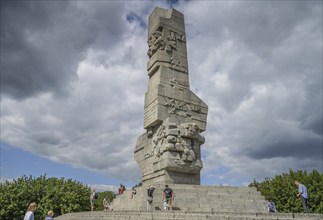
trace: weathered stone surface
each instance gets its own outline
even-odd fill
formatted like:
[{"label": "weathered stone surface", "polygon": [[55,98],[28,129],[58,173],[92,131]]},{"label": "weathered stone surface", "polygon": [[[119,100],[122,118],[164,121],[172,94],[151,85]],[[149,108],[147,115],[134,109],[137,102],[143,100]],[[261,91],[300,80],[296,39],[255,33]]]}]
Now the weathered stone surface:
[{"label": "weathered stone surface", "polygon": [[138,138],[135,153],[135,158],[141,170],[143,183],[157,183],[200,184],[200,171],[203,166],[200,153],[200,147],[205,141],[201,133],[206,129],[206,125],[208,106],[191,91],[189,87],[186,40],[183,14],[173,9],[168,10],[159,8],[155,8],[149,17],[148,40],[148,53],[149,60],[147,65],[148,77],[148,90],[145,95],[144,118],[144,128],[148,131]]},{"label": "weathered stone surface", "polygon": [[[126,190],[124,194],[117,196],[110,207],[114,210],[110,212],[97,211],[91,212],[71,213],[55,218],[57,220],[120,220],[152,220],[165,220],[169,219],[180,220],[222,220],[229,219],[252,220],[291,220],[295,219],[304,220],[321,220],[323,215],[317,214],[287,213],[268,213],[266,208],[267,202],[254,187],[209,186],[178,184],[170,185],[175,194],[172,211],[164,211],[161,196],[164,185],[158,184],[154,193],[153,210],[147,212],[147,186],[137,187],[137,194],[130,198],[131,190]],[[97,210],[103,209],[103,207],[97,207]]]},{"label": "weathered stone surface", "polygon": [[101,211],[97,212],[89,212],[71,213],[55,218],[55,220],[227,220],[231,219],[238,220],[299,220],[321,220],[323,216],[318,214],[311,214],[273,213],[237,213],[215,212],[184,212],[170,211],[166,212],[160,211],[149,212],[145,211],[126,211],[119,211],[105,212]]},{"label": "weathered stone surface", "polygon": [[[227,212],[235,212],[266,213],[266,205],[267,203],[264,198],[255,188],[247,187],[231,187],[211,186],[207,186],[183,184],[170,184],[169,186],[173,189],[175,196],[173,206],[173,210],[182,211]],[[147,186],[136,187],[137,193],[132,199],[129,199],[131,191],[126,191],[126,194],[117,196],[113,201],[112,209],[116,210],[131,210],[144,211],[146,210],[147,196]],[[158,184],[153,186],[155,187],[153,204],[154,210],[163,210],[162,193],[165,186],[161,184]]]},{"label": "weathered stone surface", "polygon": [[322,220],[323,215],[319,214],[286,213],[265,213],[227,212],[210,211],[206,212],[200,211],[167,211],[167,212],[158,210],[156,211],[134,211],[123,210],[119,211],[107,211],[109,212],[101,211],[87,212],[71,213],[65,214],[61,216],[55,218],[55,220],[227,220],[231,219],[238,220],[301,220]]}]

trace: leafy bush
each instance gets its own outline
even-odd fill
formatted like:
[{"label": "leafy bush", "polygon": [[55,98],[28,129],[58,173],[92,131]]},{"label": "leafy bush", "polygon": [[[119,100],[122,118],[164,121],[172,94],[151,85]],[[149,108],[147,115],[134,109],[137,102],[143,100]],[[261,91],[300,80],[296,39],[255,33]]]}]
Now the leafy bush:
[{"label": "leafy bush", "polygon": [[1,206],[0,213],[0,219],[22,220],[30,202],[37,202],[37,208],[35,214],[35,220],[41,220],[45,219],[46,215],[49,210],[53,210],[56,216],[71,212],[90,211],[90,206],[89,199],[90,191],[89,187],[79,182],[70,179],[66,180],[63,178],[59,179],[55,178],[48,178],[44,175],[37,178],[24,176],[11,182],[0,183],[0,202]]},{"label": "leafy bush", "polygon": [[310,211],[314,213],[319,213],[323,214],[323,174],[315,170],[308,174],[306,171],[294,171],[290,170],[288,174],[284,173],[281,175],[279,175],[272,179],[267,178],[261,182],[254,181],[253,183],[249,184],[249,186],[253,186],[257,188],[265,198],[269,201],[274,201],[279,212],[299,213],[303,211],[300,198],[297,198],[297,188],[293,181],[298,180],[307,187],[309,197]]}]

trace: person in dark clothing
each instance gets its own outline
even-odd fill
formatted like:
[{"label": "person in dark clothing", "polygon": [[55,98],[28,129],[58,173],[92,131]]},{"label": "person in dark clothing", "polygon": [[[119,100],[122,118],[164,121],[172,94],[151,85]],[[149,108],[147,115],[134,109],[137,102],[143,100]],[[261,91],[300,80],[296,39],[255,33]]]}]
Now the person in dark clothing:
[{"label": "person in dark clothing", "polygon": [[164,208],[166,210],[172,210],[172,206],[174,198],[174,193],[172,189],[167,185],[166,184],[163,192],[162,195],[162,201],[167,204],[166,205]]},{"label": "person in dark clothing", "polygon": [[275,204],[273,201],[269,201],[268,206],[268,212],[272,212],[276,213],[277,211]]}]

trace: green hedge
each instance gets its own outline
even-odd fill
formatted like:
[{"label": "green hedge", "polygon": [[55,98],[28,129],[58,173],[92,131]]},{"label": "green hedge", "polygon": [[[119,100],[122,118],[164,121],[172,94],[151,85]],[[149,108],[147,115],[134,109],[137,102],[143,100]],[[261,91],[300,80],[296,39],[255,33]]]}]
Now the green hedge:
[{"label": "green hedge", "polygon": [[269,201],[274,201],[279,212],[290,213],[300,213],[304,211],[301,204],[301,199],[296,196],[298,189],[294,183],[295,180],[298,180],[307,187],[309,196],[310,210],[313,213],[319,213],[323,214],[323,174],[315,170],[313,170],[310,174],[305,171],[294,171],[290,170],[289,173],[284,173],[281,175],[279,175],[272,179],[267,178],[260,182],[255,181],[248,186],[253,186],[257,188],[265,198]]},{"label": "green hedge", "polygon": [[48,178],[44,175],[37,178],[24,176],[11,182],[0,183],[0,202],[1,206],[0,215],[0,219],[22,220],[30,202],[37,202],[37,209],[35,213],[35,220],[41,220],[45,219],[46,215],[49,210],[53,210],[56,216],[71,212],[90,211],[90,205],[89,201],[90,189],[88,186],[76,181],[69,179],[67,180],[63,178],[59,179],[55,178]]}]

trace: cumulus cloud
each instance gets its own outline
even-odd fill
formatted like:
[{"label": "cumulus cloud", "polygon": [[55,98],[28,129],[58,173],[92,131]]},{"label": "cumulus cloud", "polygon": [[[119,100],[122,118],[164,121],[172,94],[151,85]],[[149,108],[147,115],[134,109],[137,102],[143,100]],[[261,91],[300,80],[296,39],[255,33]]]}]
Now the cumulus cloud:
[{"label": "cumulus cloud", "polygon": [[124,5],[113,2],[98,2],[84,5],[84,2],[61,2],[57,1],[45,2],[14,2],[6,1],[1,4],[2,19],[1,20],[1,41],[2,55],[1,59],[3,76],[3,93],[17,99],[24,99],[38,94],[42,92],[50,92],[56,95],[64,95],[69,91],[67,87],[70,81],[77,79],[76,71],[79,63],[84,59],[89,49],[101,50],[106,51],[117,45],[123,39],[122,36],[127,28],[123,19],[124,11]]},{"label": "cumulus cloud", "polygon": [[[206,134],[205,152],[205,168],[203,172],[205,176],[215,173],[224,166],[229,168],[227,175],[229,179],[236,175],[250,175],[250,178],[262,178],[293,169],[317,169],[322,172],[322,34],[322,4],[303,2],[245,2],[231,3],[213,2],[192,2],[183,7],[187,21],[189,41],[190,75],[192,80],[191,84],[204,99],[209,106],[208,126]],[[200,14],[196,11],[205,12]],[[222,177],[217,179],[221,182]]]},{"label": "cumulus cloud", "polygon": [[[1,2],[1,141],[53,160],[104,173],[122,180],[138,181],[140,177],[139,169],[133,157],[136,138],[143,133],[143,116],[144,94],[147,89],[147,24],[148,16],[155,6],[168,7],[167,2],[136,2],[95,1],[11,2]],[[174,6],[185,15],[191,90],[209,105],[207,129],[204,133],[206,139],[202,153],[204,162],[203,177],[215,183],[236,184],[255,178],[262,178],[293,169],[322,170],[322,2],[289,1],[279,2],[238,2],[178,1]]]}]

